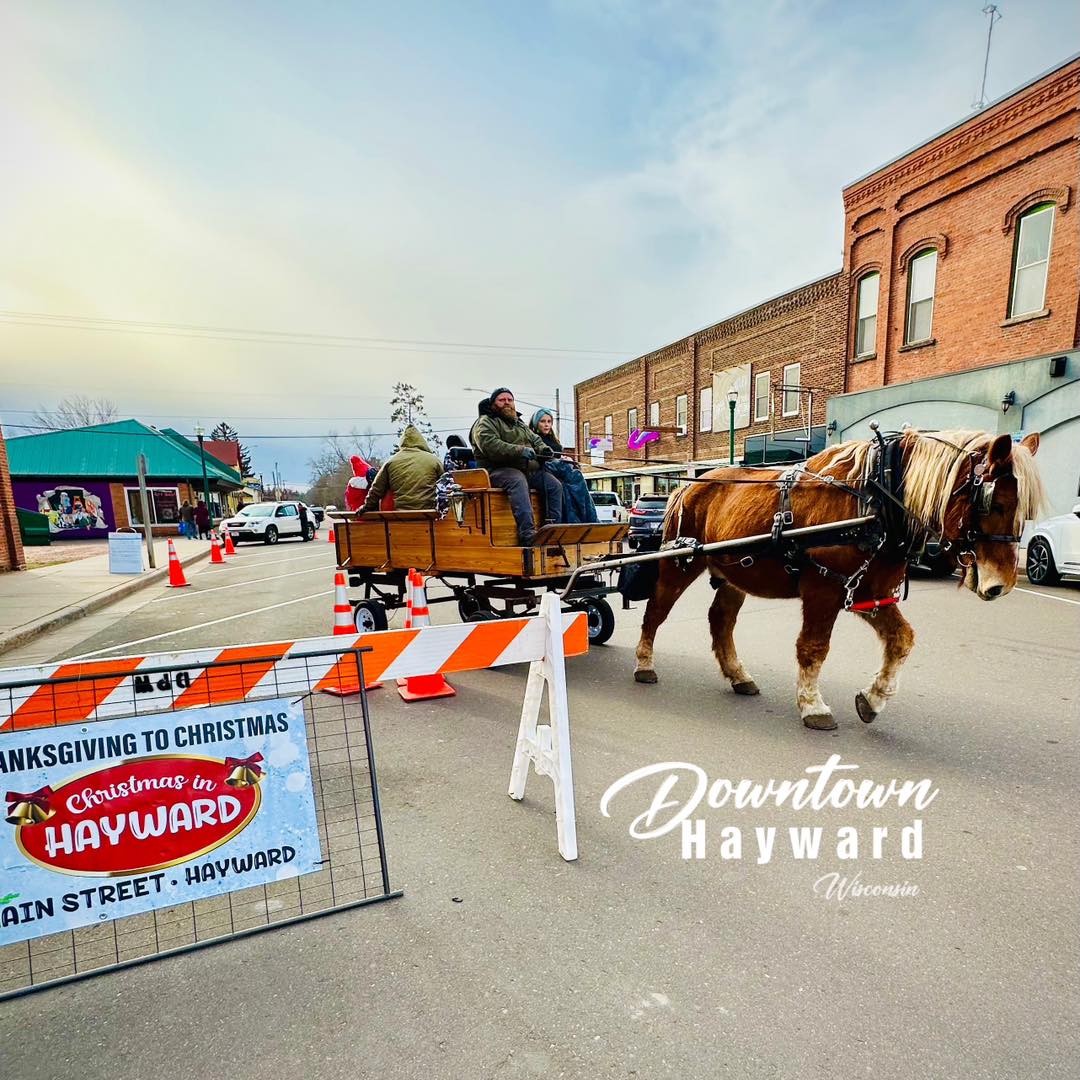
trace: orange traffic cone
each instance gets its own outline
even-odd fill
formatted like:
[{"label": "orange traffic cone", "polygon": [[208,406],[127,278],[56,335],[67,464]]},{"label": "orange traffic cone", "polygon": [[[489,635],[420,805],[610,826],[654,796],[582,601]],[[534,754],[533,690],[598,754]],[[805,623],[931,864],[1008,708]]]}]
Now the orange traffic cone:
[{"label": "orange traffic cone", "polygon": [[184,575],[183,570],[175,550],[172,538],[168,538],[168,562],[169,576],[168,587],[184,587],[189,585]]},{"label": "orange traffic cone", "polygon": [[335,543],[335,533],[334,529],[333,524],[331,524],[328,531],[328,543]]},{"label": "orange traffic cone", "polygon": [[[398,692],[405,701],[425,700],[456,695],[456,691],[440,673],[410,677],[405,680],[405,687],[399,686]],[[412,625],[414,629],[430,626],[429,613],[423,576],[416,573],[412,605]]]},{"label": "orange traffic cone", "polygon": [[348,601],[346,590],[345,575],[343,571],[337,571],[335,575],[334,592],[334,608],[333,635],[345,634],[356,635],[357,631],[353,619],[351,606]]},{"label": "orange traffic cone", "polygon": [[224,565],[224,559],[222,553],[221,547],[217,533],[213,531],[211,542],[211,563],[215,565]]},{"label": "orange traffic cone", "polygon": [[[333,634],[356,636],[358,632],[355,627],[351,606],[348,602],[344,572],[338,570],[335,574],[334,595]],[[359,690],[354,657],[342,657],[339,661],[340,680],[336,686],[322,686],[321,691],[338,696],[348,696],[358,694]],[[380,682],[365,682],[365,689],[369,690],[381,686]]]},{"label": "orange traffic cone", "polygon": [[233,556],[237,554],[231,534],[230,530],[226,529],[224,531],[224,555],[229,556]]}]

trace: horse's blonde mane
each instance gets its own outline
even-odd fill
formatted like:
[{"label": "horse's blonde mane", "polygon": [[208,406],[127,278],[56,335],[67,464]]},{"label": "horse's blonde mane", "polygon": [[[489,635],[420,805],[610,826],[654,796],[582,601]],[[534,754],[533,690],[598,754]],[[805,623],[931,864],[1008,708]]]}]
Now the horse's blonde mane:
[{"label": "horse's blonde mane", "polygon": [[[970,469],[970,454],[976,455],[976,461],[984,461],[995,436],[987,433],[961,429],[930,432],[907,429],[901,437],[905,456],[903,499],[910,514],[909,529],[912,533],[921,532],[920,522],[939,532],[944,529],[944,517],[951,497]],[[843,443],[826,450],[812,460],[813,471],[851,482],[865,481],[873,462],[873,442],[860,440]],[[1045,501],[1045,490],[1032,454],[1023,444],[1013,444],[1011,471],[1017,482],[1018,501],[1015,531],[1019,532],[1025,520],[1037,518]]]}]

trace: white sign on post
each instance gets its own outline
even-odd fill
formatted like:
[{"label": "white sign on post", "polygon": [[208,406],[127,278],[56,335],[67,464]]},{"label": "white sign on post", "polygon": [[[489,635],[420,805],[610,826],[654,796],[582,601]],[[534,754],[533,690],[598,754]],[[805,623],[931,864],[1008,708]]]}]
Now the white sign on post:
[{"label": "white sign on post", "polygon": [[731,416],[729,400],[729,392],[734,389],[737,393],[734,414],[734,425],[736,429],[742,429],[751,425],[751,363],[745,363],[714,373],[712,382],[713,392],[713,430],[717,432],[728,432]]},{"label": "white sign on post", "polygon": [[609,453],[613,451],[613,436],[609,435],[590,438],[590,460],[592,465],[603,465],[605,460],[605,453]]},{"label": "white sign on post", "polygon": [[110,574],[138,574],[143,572],[142,537],[139,532],[110,532],[108,536],[109,570]]}]

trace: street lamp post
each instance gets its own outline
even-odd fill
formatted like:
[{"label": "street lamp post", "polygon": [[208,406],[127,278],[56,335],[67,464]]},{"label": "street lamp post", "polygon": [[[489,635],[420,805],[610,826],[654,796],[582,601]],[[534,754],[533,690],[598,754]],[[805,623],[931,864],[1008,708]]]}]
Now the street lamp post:
[{"label": "street lamp post", "polygon": [[729,408],[729,465],[734,465],[735,461],[735,411],[738,398],[738,391],[733,385],[729,390],[727,395]]},{"label": "street lamp post", "polygon": [[194,430],[199,446],[202,471],[204,499],[208,514],[210,511],[211,505],[206,464],[204,447],[203,443],[204,439],[205,431],[201,424],[197,424]]}]

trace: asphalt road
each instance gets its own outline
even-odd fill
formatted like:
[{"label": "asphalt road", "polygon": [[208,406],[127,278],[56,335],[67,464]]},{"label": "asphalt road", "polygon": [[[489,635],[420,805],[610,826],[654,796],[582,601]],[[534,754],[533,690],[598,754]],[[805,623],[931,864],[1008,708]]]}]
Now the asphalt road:
[{"label": "asphalt road", "polygon": [[[803,729],[794,705],[794,648],[799,608],[790,602],[747,601],[736,636],[742,659],[763,690],[757,699],[738,698],[727,689],[709,652],[706,585],[689,590],[657,638],[658,686],[637,686],[631,676],[639,610],[621,613],[612,643],[568,664],[581,859],[567,865],[556,854],[550,782],[533,774],[521,805],[505,797],[525,671],[506,669],[455,676],[457,698],[407,706],[387,687],[370,695],[391,875],[404,898],[28,996],[0,1006],[1,1073],[22,1078],[293,1077],[349,1078],[678,1077],[1072,1078],[1080,1075],[1076,793],[1080,675],[1080,587],[1029,591],[988,604],[946,582],[920,580],[904,608],[919,637],[897,697],[871,727],[858,722],[852,700],[877,666],[877,638],[853,618],[841,618],[821,685],[841,724],[833,734]],[[135,641],[121,652],[270,640],[328,632],[331,548],[298,544],[245,549],[233,567],[194,571],[191,590],[148,596],[32,644],[21,656],[76,656]],[[654,840],[632,840],[627,829],[657,789],[642,783],[615,798],[608,818],[598,808],[605,788],[630,771],[663,760],[697,764],[710,778],[797,779],[834,753],[873,780],[930,778],[940,794],[923,810],[705,809],[706,858],[683,860],[678,831]],[[919,895],[829,899],[814,894],[815,881],[836,869],[868,885],[917,884]],[[820,859],[794,859],[787,827],[817,824],[827,830]],[[859,828],[859,860],[840,864],[829,841],[839,826]],[[903,859],[898,834],[918,816],[923,822],[923,858]],[[772,860],[758,866],[754,828],[778,828]],[[721,858],[721,828],[742,828],[742,860]],[[880,860],[869,851],[873,826],[889,828]],[[435,606],[436,621],[457,616]]]}]

